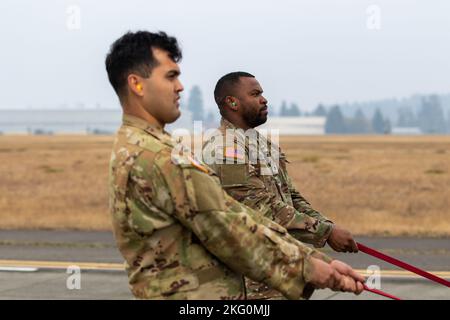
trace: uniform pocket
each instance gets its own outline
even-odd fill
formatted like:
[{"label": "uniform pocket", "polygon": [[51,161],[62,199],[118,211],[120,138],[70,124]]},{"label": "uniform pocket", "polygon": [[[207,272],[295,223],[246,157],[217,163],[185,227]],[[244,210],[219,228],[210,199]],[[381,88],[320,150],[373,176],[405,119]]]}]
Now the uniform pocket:
[{"label": "uniform pocket", "polygon": [[297,261],[300,256],[299,247],[296,245],[285,240],[283,237],[287,230],[280,226],[279,227],[275,224],[269,226],[265,228],[263,232],[265,237],[270,241],[276,245],[277,245],[280,251],[283,255],[286,262],[290,262]]},{"label": "uniform pocket", "polygon": [[247,174],[247,164],[226,164],[221,166],[220,175],[221,182],[224,187],[228,187],[241,186],[246,184],[248,179]]},{"label": "uniform pocket", "polygon": [[182,168],[183,172],[187,195],[191,204],[192,209],[197,212],[206,211],[220,211],[225,210],[225,199],[223,190],[217,179],[206,173],[200,171],[193,167],[185,166]]}]

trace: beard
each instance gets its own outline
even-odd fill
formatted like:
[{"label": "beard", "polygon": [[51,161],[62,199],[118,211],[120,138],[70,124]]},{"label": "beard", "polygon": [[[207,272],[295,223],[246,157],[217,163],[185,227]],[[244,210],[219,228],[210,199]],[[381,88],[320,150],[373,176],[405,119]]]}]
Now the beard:
[{"label": "beard", "polygon": [[244,113],[243,117],[246,123],[249,127],[254,128],[265,123],[267,120],[267,113],[263,113],[263,111],[267,110],[267,106],[264,107],[259,109],[255,111],[256,110],[248,110],[248,111]]}]

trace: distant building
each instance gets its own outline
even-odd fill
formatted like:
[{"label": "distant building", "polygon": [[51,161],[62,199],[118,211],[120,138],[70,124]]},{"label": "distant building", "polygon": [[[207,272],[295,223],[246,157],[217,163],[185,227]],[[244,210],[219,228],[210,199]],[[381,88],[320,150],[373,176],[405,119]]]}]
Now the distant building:
[{"label": "distant building", "polygon": [[266,123],[257,129],[264,129],[269,130],[274,129],[279,130],[280,135],[325,135],[325,127],[326,117],[269,117]]},{"label": "distant building", "polygon": [[70,133],[111,134],[115,132],[121,124],[121,109],[43,109],[41,110],[0,110],[0,131],[7,133],[49,134]]},{"label": "distant building", "polygon": [[418,127],[393,127],[391,131],[391,134],[394,135],[421,135],[423,134],[420,128]]},{"label": "distant building", "polygon": [[[25,133],[39,135],[75,133],[76,134],[112,134],[116,132],[120,126],[122,121],[122,110],[118,108],[116,109],[66,109],[20,110],[0,110],[0,132],[5,133],[16,134]],[[178,128],[186,128],[192,131],[192,117],[190,112],[186,110],[181,110],[181,117],[175,122],[165,127],[169,132]]]},{"label": "distant building", "polygon": [[[59,109],[37,110],[0,110],[0,132],[8,134],[10,133],[47,134],[74,133],[101,134],[114,134],[121,125],[122,111],[118,108],[116,109]],[[278,129],[281,135],[323,135],[325,132],[325,117],[270,117],[265,125],[258,128],[271,129]],[[172,133],[175,129],[185,129],[192,133],[194,132],[194,125],[191,112],[182,107],[180,118],[173,123],[166,126],[166,130]],[[203,130],[217,126],[206,122],[200,122],[196,124]]]}]

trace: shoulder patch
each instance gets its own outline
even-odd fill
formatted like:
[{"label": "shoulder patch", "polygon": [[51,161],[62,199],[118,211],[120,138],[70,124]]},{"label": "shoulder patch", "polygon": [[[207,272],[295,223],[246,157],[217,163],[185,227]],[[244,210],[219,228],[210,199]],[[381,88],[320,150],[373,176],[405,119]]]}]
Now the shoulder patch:
[{"label": "shoulder patch", "polygon": [[209,170],[201,164],[200,163],[200,162],[190,156],[188,156],[188,158],[191,164],[196,168],[201,171],[205,173],[209,173]]},{"label": "shoulder patch", "polygon": [[209,170],[202,164],[197,160],[191,156],[189,155],[184,155],[172,154],[171,157],[171,161],[176,165],[178,165],[182,167],[188,166],[192,166],[201,171],[209,174]]}]

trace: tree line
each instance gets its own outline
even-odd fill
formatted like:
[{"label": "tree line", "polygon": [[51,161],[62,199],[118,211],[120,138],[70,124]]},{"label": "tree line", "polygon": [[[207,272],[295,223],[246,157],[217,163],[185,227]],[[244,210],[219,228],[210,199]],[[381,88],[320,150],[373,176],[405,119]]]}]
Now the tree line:
[{"label": "tree line", "polygon": [[[443,134],[450,133],[450,110],[444,111],[438,95],[431,95],[422,97],[420,106],[417,110],[413,107],[403,106],[397,109],[398,114],[396,119],[389,118],[378,108],[370,115],[365,114],[361,108],[357,109],[352,116],[345,115],[342,110],[342,107],[338,105],[327,106],[320,104],[312,111],[302,111],[296,103],[288,103],[283,101],[277,113],[270,107],[270,116],[289,117],[326,117],[325,132],[328,134],[391,134],[393,127],[415,129],[418,133],[429,134]],[[203,121],[213,124],[217,119],[217,114],[211,111],[206,112],[201,90],[199,86],[193,86],[190,91],[187,102],[186,109],[190,111],[193,121]]]}]

